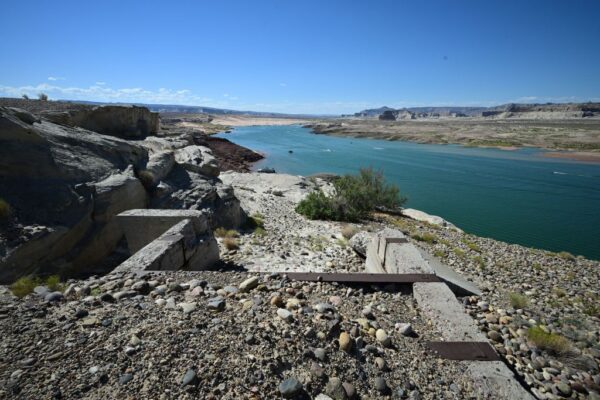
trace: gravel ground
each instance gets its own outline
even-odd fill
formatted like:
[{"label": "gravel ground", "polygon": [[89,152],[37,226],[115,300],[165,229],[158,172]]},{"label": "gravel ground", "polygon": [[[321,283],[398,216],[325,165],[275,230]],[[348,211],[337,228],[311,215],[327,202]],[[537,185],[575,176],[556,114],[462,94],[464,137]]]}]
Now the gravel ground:
[{"label": "gravel ground", "polygon": [[[378,224],[396,227],[412,237],[413,243],[435,255],[452,268],[477,284],[484,292],[482,296],[465,299],[465,304],[469,312],[492,341],[507,363],[511,364],[538,398],[589,398],[600,399],[600,281],[600,262],[579,257],[523,247],[463,233],[403,218],[399,219],[381,215],[378,219]],[[530,340],[526,331],[536,326],[568,340],[560,351],[543,348]],[[515,297],[523,303],[517,305]]]},{"label": "gravel ground", "polygon": [[[240,231],[237,250],[226,250],[223,239],[219,239],[224,262],[222,272],[172,273],[135,278],[111,275],[86,281],[74,281],[65,299],[49,303],[34,295],[18,301],[0,286],[0,397],[29,398],[190,398],[300,398],[347,398],[354,391],[362,398],[469,398],[473,395],[461,365],[430,357],[423,342],[439,335],[420,315],[410,294],[328,284],[288,282],[278,275],[256,274],[260,271],[362,271],[364,262],[341,236],[344,224],[306,220],[294,212],[295,204],[308,187],[307,180],[289,178],[283,186],[261,187],[260,182],[234,182],[235,192],[245,210],[264,221],[264,232]],[[538,399],[600,399],[600,339],[599,300],[600,262],[500,242],[404,218],[376,215],[373,220],[353,227],[368,233],[392,226],[411,236],[410,240],[477,284],[484,295],[464,298],[465,310],[474,318],[501,355]],[[527,332],[533,327],[562,338],[558,350],[533,341]],[[260,276],[259,286],[246,293],[239,290],[240,283],[250,276]],[[403,336],[395,326],[409,322],[418,337]],[[391,347],[385,347],[376,337],[379,327],[391,337]],[[349,334],[350,351],[339,350],[342,331]],[[370,305],[375,319],[367,319],[363,310]],[[182,385],[185,374],[191,383]]]},{"label": "gravel ground", "polygon": [[[239,183],[234,185],[235,194],[240,200],[243,209],[252,215],[259,215],[264,222],[264,231],[260,234],[243,231],[238,239],[239,249],[230,252],[223,246],[221,252],[225,259],[252,271],[289,271],[340,272],[344,271],[357,272],[364,270],[364,261],[352,249],[341,234],[346,224],[324,221],[309,221],[294,211],[299,196],[308,191],[308,187],[300,187],[293,181],[278,185],[274,185],[263,190],[256,190],[257,185],[252,182]],[[269,180],[271,174],[252,174],[264,179],[263,183]],[[233,174],[237,176],[250,176],[250,174]],[[221,178],[228,182],[226,175]],[[354,225],[355,230],[359,229],[359,225]]]},{"label": "gravel ground", "polygon": [[[98,399],[115,398],[203,398],[207,399],[312,398],[323,394],[344,400],[355,393],[362,398],[460,399],[469,397],[461,364],[437,359],[426,352],[423,341],[437,338],[437,333],[419,314],[410,295],[399,292],[332,284],[291,282],[278,275],[220,272],[181,273],[175,272],[138,277],[113,275],[73,282],[62,297],[32,294],[20,301],[6,294],[0,296],[0,332],[3,339],[0,345],[0,397],[21,399],[74,398]],[[416,335],[405,336],[395,327],[409,322]]]}]

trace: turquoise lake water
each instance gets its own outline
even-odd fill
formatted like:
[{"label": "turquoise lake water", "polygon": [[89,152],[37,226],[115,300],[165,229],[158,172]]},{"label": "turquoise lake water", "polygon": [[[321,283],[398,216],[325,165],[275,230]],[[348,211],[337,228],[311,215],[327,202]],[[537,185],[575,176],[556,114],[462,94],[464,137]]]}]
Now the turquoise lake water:
[{"label": "turquoise lake water", "polygon": [[445,218],[467,232],[525,246],[572,253],[600,260],[600,165],[544,158],[539,150],[530,148],[511,151],[492,149],[470,148],[454,145],[434,145],[382,140],[346,138],[312,134],[309,129],[293,126],[261,126],[236,128],[232,133],[217,135],[264,154],[266,158],[255,164],[255,168],[273,167],[277,172],[304,175],[326,172],[341,174],[356,172],[360,166],[370,166],[383,169],[387,179],[399,186],[402,194],[408,197],[407,207],[415,208]]}]

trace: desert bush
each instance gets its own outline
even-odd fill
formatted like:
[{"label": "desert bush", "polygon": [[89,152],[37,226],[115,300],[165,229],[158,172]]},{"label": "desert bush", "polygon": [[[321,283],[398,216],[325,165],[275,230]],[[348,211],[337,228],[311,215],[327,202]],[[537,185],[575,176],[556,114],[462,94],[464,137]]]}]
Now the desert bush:
[{"label": "desert bush", "polygon": [[341,233],[343,237],[347,240],[349,240],[358,232],[358,228],[351,225],[344,225],[341,230]]},{"label": "desert bush", "polygon": [[51,291],[64,291],[64,285],[60,282],[60,278],[56,275],[52,275],[44,279],[37,277],[23,277],[14,282],[10,287],[11,292],[17,297],[22,298],[29,294],[33,292],[34,288],[37,286],[45,286]]},{"label": "desert bush", "polygon": [[30,277],[22,277],[13,283],[10,287],[12,293],[19,298],[22,298],[29,294],[33,292],[33,289],[37,286],[39,282],[37,279]]},{"label": "desert bush", "polygon": [[52,275],[48,277],[47,277],[43,283],[46,287],[52,291],[64,291],[64,284],[60,282],[60,277],[57,275]]},{"label": "desert bush", "polygon": [[0,220],[8,218],[12,213],[12,209],[9,204],[9,203],[4,200],[5,199],[0,198]]},{"label": "desert bush", "polygon": [[434,252],[434,256],[438,258],[442,258],[446,255],[445,254],[443,251],[439,250],[435,250]]},{"label": "desert bush", "polygon": [[38,95],[38,99],[41,101],[47,101],[48,99],[48,95],[44,93],[39,93]]},{"label": "desert bush", "polygon": [[529,299],[524,295],[520,294],[521,293],[511,292],[513,293],[509,293],[509,300],[512,307],[516,309],[523,309],[527,307],[529,303]]},{"label": "desert bush", "polygon": [[329,197],[320,189],[311,193],[297,205],[296,211],[310,219],[317,219],[355,222],[367,217],[369,213],[379,207],[390,209],[397,209],[407,200],[399,195],[399,190],[397,186],[386,183],[382,171],[375,171],[370,168],[361,168],[358,175],[346,175],[333,180],[334,194]]},{"label": "desert bush", "polygon": [[558,354],[564,354],[568,353],[572,346],[568,340],[562,336],[558,334],[547,332],[539,326],[533,326],[528,329],[527,336],[530,342],[540,349],[546,350]]},{"label": "desert bush", "polygon": [[22,97],[24,100],[29,100],[29,96],[27,94],[23,94]]},{"label": "desert bush", "polygon": [[239,244],[236,238],[227,237],[223,239],[223,244],[227,250],[234,250],[239,249]]},{"label": "desert bush", "polygon": [[266,230],[262,227],[258,227],[254,230],[253,234],[258,237],[262,237],[266,235]]}]

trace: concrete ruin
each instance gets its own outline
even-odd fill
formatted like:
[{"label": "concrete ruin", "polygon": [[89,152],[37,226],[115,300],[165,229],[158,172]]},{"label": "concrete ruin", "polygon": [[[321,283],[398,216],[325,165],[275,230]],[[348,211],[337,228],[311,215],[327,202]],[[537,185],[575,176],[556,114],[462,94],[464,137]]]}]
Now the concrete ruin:
[{"label": "concrete ruin", "polygon": [[118,214],[117,219],[123,230],[132,256],[116,268],[117,272],[139,272],[154,270],[203,270],[208,268],[219,260],[219,254],[218,245],[210,227],[208,217],[204,212],[192,210],[134,209]]},{"label": "concrete ruin", "polygon": [[[466,342],[489,343],[486,337],[479,329],[471,317],[466,314],[464,308],[448,285],[467,293],[479,290],[476,287],[449,268],[438,274],[435,267],[442,265],[425,259],[423,253],[410,243],[402,232],[392,229],[384,229],[374,236],[367,248],[366,272],[377,273],[412,274],[433,274],[445,280],[450,280],[449,284],[442,282],[417,282],[413,284],[413,295],[423,313],[437,327],[444,342]],[[504,399],[533,399],[532,395],[520,385],[507,365],[501,361],[459,361],[467,364],[467,369],[474,385],[485,398]]]}]

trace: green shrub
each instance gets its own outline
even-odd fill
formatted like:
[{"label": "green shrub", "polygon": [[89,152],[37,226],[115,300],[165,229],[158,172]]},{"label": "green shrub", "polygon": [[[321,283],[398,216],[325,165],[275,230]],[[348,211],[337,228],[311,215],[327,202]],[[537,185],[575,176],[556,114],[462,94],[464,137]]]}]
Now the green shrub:
[{"label": "green shrub", "polygon": [[528,339],[538,348],[558,354],[565,354],[572,348],[571,343],[567,339],[560,335],[547,332],[538,326],[533,326],[528,329],[527,334]]},{"label": "green shrub", "polygon": [[38,99],[41,101],[48,101],[48,95],[44,93],[39,93],[38,95]]},{"label": "green shrub", "polygon": [[361,168],[358,175],[346,175],[333,180],[334,192],[333,196],[328,196],[320,189],[311,193],[295,207],[297,212],[311,219],[333,220],[355,222],[367,217],[369,213],[379,207],[390,209],[397,209],[407,200],[400,196],[398,187],[385,182],[382,172],[367,168]]},{"label": "green shrub", "polygon": [[425,242],[431,244],[436,243],[438,240],[437,236],[434,235],[426,232],[421,235],[419,234],[414,234],[413,233],[412,238],[418,241]]},{"label": "green shrub", "polygon": [[317,190],[308,194],[308,196],[299,203],[296,208],[296,212],[301,214],[312,220],[318,219],[327,220],[345,220],[343,206],[337,203],[336,199],[326,196],[321,190]]},{"label": "green shrub", "polygon": [[4,199],[0,198],[0,219],[5,219],[9,217],[12,213],[12,209],[8,203]]},{"label": "green shrub", "polygon": [[266,235],[266,230],[262,227],[258,227],[254,230],[253,234],[258,237],[262,237]]},{"label": "green shrub", "polygon": [[47,277],[44,283],[45,286],[52,291],[61,291],[61,293],[64,289],[64,285],[61,283],[60,278],[58,275],[54,275]]},{"label": "green shrub", "polygon": [[442,258],[446,255],[445,254],[443,251],[439,250],[435,250],[434,252],[434,256],[438,258]]},{"label": "green shrub", "polygon": [[516,309],[523,309],[527,307],[529,303],[529,299],[524,295],[520,294],[521,293],[511,292],[513,293],[509,293],[509,300],[512,307]]}]

